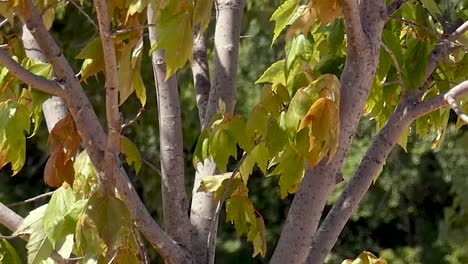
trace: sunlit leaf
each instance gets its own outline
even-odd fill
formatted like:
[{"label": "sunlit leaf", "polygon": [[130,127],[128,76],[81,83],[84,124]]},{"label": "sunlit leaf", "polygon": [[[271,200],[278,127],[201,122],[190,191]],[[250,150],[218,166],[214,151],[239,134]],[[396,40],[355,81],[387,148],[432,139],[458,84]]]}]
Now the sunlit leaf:
[{"label": "sunlit leaf", "polygon": [[86,80],[89,76],[93,76],[100,72],[104,70],[104,58],[103,54],[101,38],[97,37],[91,41],[80,51],[76,57],[76,59],[85,59],[81,67],[81,80]]},{"label": "sunlit leaf", "polygon": [[272,15],[270,20],[275,22],[275,26],[273,38],[272,43],[274,43],[277,38],[287,25],[291,23],[291,19],[294,15],[298,6],[298,0],[286,0],[282,5],[278,7],[274,13]]},{"label": "sunlit leaf", "polygon": [[120,246],[121,243],[120,239],[130,232],[131,222],[130,214],[128,209],[122,201],[113,196],[105,196],[97,192],[88,202],[86,213],[92,220],[95,224],[100,236],[109,248],[110,250]]},{"label": "sunlit leaf", "polygon": [[285,86],[286,85],[285,74],[284,75],[285,60],[283,59],[272,64],[262,75],[255,83],[271,83],[273,87],[277,84],[281,84]]},{"label": "sunlit leaf", "polygon": [[259,216],[257,216],[255,220],[251,225],[250,229],[247,236],[248,237],[248,241],[252,242],[254,249],[254,253],[253,251],[252,257],[256,257],[259,253],[262,257],[265,257],[267,249],[266,237],[265,230],[265,225],[263,219],[263,217]]},{"label": "sunlit leaf", "polygon": [[30,114],[24,105],[6,102],[1,102],[0,105],[0,168],[11,162],[11,166],[14,176],[20,171],[24,164],[25,160],[26,142],[25,133],[29,132],[30,128]]},{"label": "sunlit leaf", "polygon": [[255,210],[251,201],[246,196],[237,194],[230,197],[226,202],[226,221],[234,224],[236,231],[237,235],[239,236],[247,232],[248,227],[248,223],[252,223],[256,220],[255,215]]},{"label": "sunlit leaf", "polygon": [[213,2],[213,0],[195,0],[194,3],[194,25],[200,24],[200,28],[202,33],[206,30],[210,21]]},{"label": "sunlit leaf", "polygon": [[0,240],[0,261],[1,263],[18,264],[22,264],[21,260],[13,247],[7,240],[1,239]]},{"label": "sunlit leaf", "polygon": [[131,140],[126,137],[121,135],[120,139],[120,143],[121,153],[125,155],[125,159],[128,165],[133,165],[136,173],[137,173],[137,175],[141,168],[142,162],[141,154],[136,146]]}]

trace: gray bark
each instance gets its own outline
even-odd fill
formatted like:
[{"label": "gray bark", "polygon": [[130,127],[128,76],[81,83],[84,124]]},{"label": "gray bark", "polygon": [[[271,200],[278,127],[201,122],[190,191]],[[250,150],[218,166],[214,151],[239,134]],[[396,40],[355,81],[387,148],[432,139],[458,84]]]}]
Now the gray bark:
[{"label": "gray bark", "polygon": [[[164,228],[170,237],[184,246],[189,249],[191,248],[191,225],[188,212],[188,201],[185,188],[182,125],[179,94],[177,84],[177,79],[175,74],[166,80],[166,73],[165,56],[163,50],[157,50],[152,55],[152,63],[155,81],[157,98],[159,127],[162,189],[162,194],[164,221]],[[157,43],[158,39],[157,33],[155,27],[149,27],[149,36],[151,44]],[[148,9],[148,21],[153,21],[153,11],[150,5]]]},{"label": "gray bark", "polygon": [[[215,53],[213,75],[212,83],[203,123],[201,128],[206,128],[210,122],[212,116],[218,112],[219,100],[222,100],[226,106],[226,113],[233,113],[236,100],[236,92],[235,83],[237,75],[239,45],[241,20],[245,4],[245,0],[215,0],[217,10],[217,14],[214,43]],[[194,227],[193,251],[195,259],[200,263],[214,263],[215,251],[215,245],[210,246],[209,237],[216,237],[218,217],[215,213],[216,209],[216,205],[213,200],[213,194],[209,193],[197,192],[202,177],[216,174],[216,166],[212,160],[206,160],[202,163],[197,164],[197,172],[195,176],[195,183],[192,194],[191,217],[190,219]],[[215,226],[213,231],[211,226]]]},{"label": "gray bark", "polygon": [[211,87],[209,71],[209,66],[207,56],[205,41],[205,37],[203,33],[198,30],[195,34],[195,39],[193,49],[193,57],[192,70],[194,85],[196,93],[196,101],[198,109],[200,124],[204,124],[207,104],[208,102],[210,89]]},{"label": "gray bark", "polygon": [[[44,102],[42,106],[44,116],[49,132],[52,130],[56,123],[68,115],[68,111],[63,100],[60,97],[54,96]],[[26,55],[31,58],[36,59],[47,64],[47,60],[31,33],[26,26],[22,26],[22,39],[23,45],[25,49]]]},{"label": "gray bark", "polygon": [[[64,88],[61,94],[76,124],[84,146],[98,173],[98,177],[101,182],[113,180],[108,177],[103,173],[105,169],[104,158],[104,152],[106,144],[106,135],[79,81],[76,77],[70,65],[57,45],[45,27],[40,16],[29,1],[24,13],[20,14],[49,62],[52,66],[58,79],[57,84]],[[151,244],[155,247],[159,254],[169,263],[190,263],[191,259],[190,255],[167,236],[153,219],[139,198],[121,165],[119,161],[113,163],[114,167],[115,182],[117,190],[125,204],[129,209],[133,219]],[[27,74],[23,72],[16,75],[18,78]]]},{"label": "gray bark", "polygon": [[304,263],[306,259],[325,204],[329,194],[333,189],[340,171],[344,158],[353,138],[362,114],[362,110],[367,99],[377,66],[380,46],[380,39],[385,19],[382,15],[386,13],[385,1],[377,1],[363,0],[359,2],[352,0],[345,0],[342,2],[343,8],[343,13],[347,35],[347,58],[341,78],[340,113],[340,123],[339,144],[336,154],[328,164],[322,162],[306,175],[291,206],[283,231],[272,258],[271,263],[277,264],[282,263]]}]

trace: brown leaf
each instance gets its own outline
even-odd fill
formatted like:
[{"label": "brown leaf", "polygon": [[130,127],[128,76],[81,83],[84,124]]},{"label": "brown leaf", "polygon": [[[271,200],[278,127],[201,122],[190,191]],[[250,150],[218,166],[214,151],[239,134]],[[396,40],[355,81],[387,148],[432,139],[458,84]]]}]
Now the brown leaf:
[{"label": "brown leaf", "polygon": [[71,116],[69,115],[56,123],[49,135],[48,142],[51,155],[48,159],[44,173],[44,179],[46,184],[52,187],[60,187],[64,181],[73,186],[74,176],[73,160],[79,148],[81,140],[73,120]]},{"label": "brown leaf", "polygon": [[54,152],[49,158],[46,164],[44,175],[44,180],[47,185],[51,187],[59,187],[65,182],[73,186],[74,175],[73,162],[72,160],[65,161],[63,152]]},{"label": "brown leaf", "polygon": [[286,40],[293,36],[301,33],[307,35],[311,29],[315,22],[318,17],[320,21],[324,25],[335,21],[334,20],[341,15],[341,5],[339,0],[311,0],[302,13],[291,25],[288,29],[286,35]]},{"label": "brown leaf", "polygon": [[341,16],[341,5],[339,0],[313,0],[313,8],[318,11],[319,18],[322,24],[325,24],[333,22],[340,14]]}]

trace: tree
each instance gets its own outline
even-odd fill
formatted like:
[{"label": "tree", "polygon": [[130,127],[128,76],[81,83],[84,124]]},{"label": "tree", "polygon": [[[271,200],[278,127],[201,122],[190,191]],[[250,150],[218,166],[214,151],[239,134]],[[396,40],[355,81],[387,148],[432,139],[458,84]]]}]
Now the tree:
[{"label": "tree", "polygon": [[[390,2],[362,0],[308,1],[286,0],[270,17],[276,23],[272,41],[285,40],[285,59],[273,63],[256,82],[264,85],[260,99],[248,117],[234,114],[240,30],[245,0],[215,0],[216,12],[212,70],[210,75],[205,32],[211,20],[212,0],[127,1],[61,2],[21,0],[0,3],[0,13],[9,24],[0,54],[2,92],[0,96],[0,168],[9,163],[14,176],[25,163],[25,134],[31,138],[38,130],[43,111],[50,131],[48,143],[51,154],[44,171],[44,179],[49,186],[58,187],[49,203],[32,211],[23,219],[1,203],[0,223],[28,241],[28,262],[37,263],[50,258],[58,262],[91,261],[130,263],[142,261],[145,249],[139,236],[140,232],[167,263],[214,263],[218,216],[225,203],[227,220],[233,223],[238,234],[245,234],[254,247],[254,256],[266,254],[264,219],[249,198],[249,177],[256,166],[265,176],[278,176],[281,199],[295,193],[281,236],[271,258],[271,263],[322,263],[336,242],[342,229],[383,167],[391,150],[398,144],[405,149],[408,135],[414,133],[426,141],[436,132],[435,145],[441,145],[451,107],[460,118],[459,125],[466,121],[464,98],[468,85],[466,78],[465,32],[467,28],[465,2],[412,1],[396,0]],[[156,85],[164,227],[156,223],[137,194],[122,165],[122,160],[138,172],[142,161],[137,148],[122,132],[137,122],[146,104],[146,93],[140,70],[147,28],[149,32],[150,51]],[[190,206],[186,191],[180,102],[176,72],[186,65],[191,62],[199,119],[202,130],[195,149],[193,162],[196,170]],[[56,15],[67,14],[67,3],[77,6],[99,33],[75,56],[81,63],[81,70],[77,74],[49,32]],[[320,222],[325,204],[330,193],[342,179],[341,168],[363,113],[376,120],[377,132],[364,157],[327,216]],[[105,80],[105,131],[83,88],[93,76]],[[141,112],[127,122],[120,110],[133,93],[141,103]],[[13,250],[3,239],[1,246],[3,258],[17,259]],[[365,251],[360,257],[382,262]],[[96,14],[97,24],[86,11]]]}]

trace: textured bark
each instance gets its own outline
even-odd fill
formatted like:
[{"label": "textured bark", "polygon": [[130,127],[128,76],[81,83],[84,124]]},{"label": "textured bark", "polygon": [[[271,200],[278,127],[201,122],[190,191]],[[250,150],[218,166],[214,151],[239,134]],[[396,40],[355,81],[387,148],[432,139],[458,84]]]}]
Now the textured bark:
[{"label": "textured bark", "polygon": [[[60,97],[54,96],[45,101],[42,106],[43,112],[49,133],[53,129],[56,123],[68,115],[68,111],[64,101]],[[26,26],[22,26],[22,40],[26,55],[30,58],[36,59],[42,62],[47,63],[47,59],[38,45],[31,33]]]},{"label": "textured bark", "polygon": [[[64,88],[60,94],[63,98],[74,120],[86,150],[95,167],[101,181],[110,180],[105,178],[104,169],[104,152],[106,144],[106,136],[91,105],[87,96],[82,88],[71,67],[61,51],[45,27],[40,16],[32,6],[30,2],[26,2],[29,4],[23,14],[20,14],[49,62],[52,66],[58,79],[58,85]],[[116,185],[118,191],[123,201],[130,211],[133,219],[151,244],[155,247],[159,254],[165,259],[167,263],[191,263],[191,258],[189,254],[166,235],[155,221],[154,221],[144,205],[139,198],[121,165],[119,161],[114,164],[114,170]],[[27,84],[32,84],[33,81],[44,82],[43,78],[34,79],[22,78],[23,77],[30,77],[25,69],[16,72],[10,71]],[[13,69],[15,65],[4,64],[8,69]],[[0,61],[3,65],[3,58],[0,55]]]},{"label": "textured bark", "polygon": [[380,38],[385,20],[386,6],[383,0],[376,1],[364,0],[359,2],[354,0],[343,0],[342,6],[347,36],[347,58],[343,72],[340,79],[341,83],[340,108],[340,124],[339,143],[336,154],[328,164],[322,162],[306,174],[292,204],[279,241],[272,258],[271,263],[277,264],[282,263],[304,263],[306,259],[328,196],[336,183],[336,179],[340,172],[344,158],[353,138],[362,114],[362,110],[367,99],[377,66],[380,46]]},{"label": "textured bark", "polygon": [[4,226],[13,232],[19,227],[23,220],[23,218],[10,209],[2,203],[0,203],[0,224]]},{"label": "textured bark", "polygon": [[[165,80],[166,74],[165,56],[163,50],[159,50],[152,53],[152,63],[156,87],[159,126],[161,167],[162,199],[163,203],[164,225],[165,230],[171,238],[175,240],[186,248],[191,249],[191,225],[188,212],[188,201],[185,188],[182,126],[180,104],[176,75],[171,76],[168,80]],[[149,27],[149,37],[152,45],[158,41],[157,33],[155,27]],[[153,21],[153,11],[151,7],[148,8],[148,21]]]},{"label": "textured bark", "polygon": [[[431,53],[430,60],[426,68],[425,80],[422,86],[415,92],[402,98],[397,108],[391,115],[387,123],[375,138],[353,176],[315,235],[307,262],[313,264],[318,263],[322,263],[336,242],[344,226],[351,216],[352,212],[359,204],[383,165],[389,154],[396,144],[401,134],[414,120],[439,108],[448,104],[444,99],[451,96],[458,96],[468,92],[468,86],[466,81],[454,87],[446,93],[419,103],[420,98],[428,83],[430,77],[439,63],[448,53],[450,46],[443,40]],[[453,39],[467,30],[466,22],[448,36],[448,39]]]},{"label": "textured bark", "polygon": [[107,140],[105,149],[104,160],[105,165],[104,172],[106,174],[99,183],[99,191],[108,195],[114,195],[114,172],[113,167],[119,162],[118,154],[120,151],[120,130],[119,99],[119,81],[118,77],[116,52],[114,44],[114,40],[111,33],[111,23],[108,12],[107,0],[95,0],[94,3],[98,20],[100,37],[101,37],[104,58],[105,70],[106,109],[107,127]]},{"label": "textured bark", "polygon": [[[237,75],[239,43],[240,35],[240,26],[245,4],[245,0],[216,0],[217,15],[214,42],[215,52],[213,75],[211,88],[202,127],[206,128],[210,121],[212,116],[218,112],[219,100],[222,100],[226,106],[226,113],[233,113],[236,100],[236,93],[235,82]],[[194,227],[193,250],[195,259],[200,263],[214,263],[215,249],[215,245],[210,246],[209,237],[216,237],[217,231],[217,224],[218,218],[215,213],[216,209],[216,205],[213,200],[213,194],[209,193],[197,192],[202,177],[216,174],[216,166],[212,160],[206,160],[202,163],[197,164],[197,168],[192,195],[191,214],[191,221]],[[214,231],[210,228],[214,226]]]},{"label": "textured bark", "polygon": [[196,101],[198,109],[200,124],[204,124],[205,120],[206,108],[208,102],[211,83],[210,84],[209,66],[207,56],[204,34],[199,31],[195,34],[195,39],[193,49],[193,62],[191,67],[193,76],[194,85],[196,93]]}]

